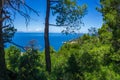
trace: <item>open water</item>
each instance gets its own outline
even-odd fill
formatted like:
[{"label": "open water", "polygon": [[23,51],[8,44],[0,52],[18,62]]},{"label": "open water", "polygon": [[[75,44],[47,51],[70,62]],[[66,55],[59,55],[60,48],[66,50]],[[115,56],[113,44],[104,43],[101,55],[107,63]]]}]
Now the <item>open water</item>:
[{"label": "open water", "polygon": [[[13,38],[13,42],[19,45],[24,47],[29,45],[30,43],[30,41],[34,41],[36,46],[40,49],[38,50],[44,50],[44,34],[42,33],[27,33],[19,32],[18,34],[17,32]],[[51,33],[49,34],[50,46],[51,46],[57,51],[58,51],[60,47],[64,44],[64,42],[72,40],[77,38],[81,36],[82,35],[84,34],[68,34],[68,35],[60,33]],[[7,44],[7,46],[10,46],[10,44]]]}]

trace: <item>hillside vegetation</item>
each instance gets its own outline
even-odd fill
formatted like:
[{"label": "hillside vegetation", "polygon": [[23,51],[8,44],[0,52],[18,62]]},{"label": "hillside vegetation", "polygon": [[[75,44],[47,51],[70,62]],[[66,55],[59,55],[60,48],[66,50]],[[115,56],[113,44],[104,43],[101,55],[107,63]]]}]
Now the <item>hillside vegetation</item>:
[{"label": "hillside vegetation", "polygon": [[31,45],[31,48],[28,48],[26,52],[21,53],[20,49],[14,46],[9,47],[11,48],[6,49],[6,61],[9,74],[10,72],[10,77],[14,77],[18,80],[112,80],[120,80],[120,55],[120,50],[119,50],[116,52],[114,52],[114,47],[113,49],[111,41],[112,37],[112,33],[106,29],[109,27],[103,26],[102,28],[98,30],[98,34],[97,34],[93,32],[92,35],[86,34],[74,41],[74,43],[70,42],[65,43],[60,49],[60,50],[56,52],[51,46],[51,48],[50,53],[51,51],[52,70],[52,71],[49,76],[49,73],[45,71],[45,59],[44,51],[40,51],[36,49],[34,45]]},{"label": "hillside vegetation", "polygon": [[[35,45],[34,42],[30,42],[30,46],[25,48],[25,50],[23,53],[18,47],[14,46],[12,46],[6,49],[4,55],[4,50],[2,36],[2,28],[0,28],[1,29],[0,44],[1,44],[0,49],[1,54],[0,59],[1,60],[0,67],[0,80],[120,80],[120,0],[100,0],[100,8],[97,8],[98,11],[102,13],[103,19],[103,24],[100,29],[97,30],[94,28],[89,29],[89,34],[85,34],[79,38],[70,42],[66,42],[58,51],[55,51],[51,46],[49,49],[49,38],[47,34],[46,37],[46,42],[47,44],[44,51],[39,51]],[[5,29],[6,33],[8,30],[9,36],[7,35],[5,36],[5,40],[12,40],[11,35],[17,31],[12,28],[12,29]],[[78,19],[82,17],[81,16],[77,16],[80,14],[71,17],[71,14],[66,20],[70,20],[70,22]],[[68,3],[68,7],[72,7],[72,9],[75,9],[75,13],[77,9],[73,7]],[[48,22],[49,20],[46,19],[47,23],[46,22],[47,29],[49,25]],[[9,33],[9,30],[13,30],[13,33]],[[50,8],[50,3],[48,6],[49,10]],[[60,16],[60,18],[58,17],[63,23]],[[48,30],[46,30],[46,31],[48,35]],[[62,17],[64,21],[64,17],[64,16]],[[80,27],[75,25],[74,25],[76,27]],[[4,60],[4,56],[5,54],[5,58]],[[9,38],[10,36],[10,39],[6,39]],[[5,78],[8,77],[9,79]],[[67,12],[66,15],[68,15]],[[47,69],[46,67],[47,64]]]}]

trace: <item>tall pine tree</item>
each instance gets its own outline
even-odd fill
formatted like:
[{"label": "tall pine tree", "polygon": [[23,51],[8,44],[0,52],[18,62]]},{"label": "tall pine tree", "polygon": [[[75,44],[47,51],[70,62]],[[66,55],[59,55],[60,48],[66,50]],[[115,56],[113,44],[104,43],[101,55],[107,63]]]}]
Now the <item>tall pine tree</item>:
[{"label": "tall pine tree", "polygon": [[[51,63],[50,54],[50,50],[49,35],[49,27],[50,25],[53,26],[63,26],[67,29],[64,31],[62,31],[66,33],[69,32],[74,32],[75,30],[76,28],[76,30],[80,29],[81,26],[79,25],[83,22],[81,22],[81,18],[85,15],[86,9],[86,5],[81,6],[77,4],[80,2],[77,0],[46,0],[46,9],[47,7],[46,11],[45,26],[44,34],[45,46],[45,54],[46,66],[46,70],[49,72],[51,72]],[[52,12],[54,17],[54,15],[58,16],[56,18],[56,24],[50,24],[49,23],[49,19],[51,11],[54,11]]]}]

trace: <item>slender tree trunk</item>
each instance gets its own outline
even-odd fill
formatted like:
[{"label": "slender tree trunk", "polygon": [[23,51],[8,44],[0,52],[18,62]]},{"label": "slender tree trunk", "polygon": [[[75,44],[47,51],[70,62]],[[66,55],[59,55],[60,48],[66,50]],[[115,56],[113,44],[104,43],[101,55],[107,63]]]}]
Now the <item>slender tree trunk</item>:
[{"label": "slender tree trunk", "polygon": [[6,69],[5,58],[4,45],[3,41],[2,28],[3,24],[2,26],[2,11],[3,3],[2,5],[3,1],[4,0],[0,0],[0,80],[7,80],[7,75],[6,77],[7,73],[6,75]]},{"label": "slender tree trunk", "polygon": [[49,23],[50,9],[50,0],[47,0],[46,8],[46,12],[45,25],[44,35],[45,45],[45,53],[46,67],[46,72],[47,70],[50,74],[51,70],[51,61],[50,54],[50,50],[49,37]]}]

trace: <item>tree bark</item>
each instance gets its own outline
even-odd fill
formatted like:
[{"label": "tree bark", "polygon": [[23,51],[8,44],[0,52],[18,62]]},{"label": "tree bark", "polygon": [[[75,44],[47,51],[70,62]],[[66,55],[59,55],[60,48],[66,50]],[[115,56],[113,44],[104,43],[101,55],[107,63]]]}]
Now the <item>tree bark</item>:
[{"label": "tree bark", "polygon": [[2,31],[2,26],[3,26],[2,24],[3,20],[2,22],[3,17],[2,19],[2,13],[3,15],[2,10],[3,4],[2,4],[4,0],[0,0],[0,80],[7,80],[6,66],[5,62],[5,58],[4,45]]},{"label": "tree bark", "polygon": [[46,8],[46,12],[45,25],[44,33],[45,47],[45,53],[46,67],[46,72],[47,70],[50,74],[51,70],[51,61],[50,54],[50,50],[49,37],[49,23],[50,9],[50,0],[47,0]]}]

